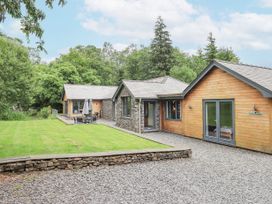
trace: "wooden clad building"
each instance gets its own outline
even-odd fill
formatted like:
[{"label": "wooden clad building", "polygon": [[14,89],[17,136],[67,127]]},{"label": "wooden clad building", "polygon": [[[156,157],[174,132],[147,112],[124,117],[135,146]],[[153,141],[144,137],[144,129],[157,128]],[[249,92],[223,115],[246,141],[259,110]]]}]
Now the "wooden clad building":
[{"label": "wooden clad building", "polygon": [[[84,102],[87,99],[90,103],[90,109],[93,115],[100,117],[98,118],[103,117],[107,119],[114,119],[114,107],[112,103],[112,98],[117,88],[116,86],[104,86],[84,85],[80,85],[66,84],[64,85],[63,108],[63,114],[71,118],[76,117],[82,116],[82,113]],[[108,107],[102,107],[105,103]],[[106,113],[103,112],[106,111]]]},{"label": "wooden clad building", "polygon": [[235,64],[218,61],[213,61],[181,94],[182,99],[174,99],[178,96],[172,96],[172,100],[180,104],[180,119],[167,119],[165,113],[167,104],[164,102],[170,100],[165,96],[161,96],[161,130],[167,131],[218,143],[234,146],[270,153],[272,153],[272,69],[241,64]]},{"label": "wooden clad building", "polygon": [[63,100],[64,113],[71,117],[81,114],[80,109],[83,105],[84,99],[92,99],[92,110],[93,114],[98,113],[106,119],[115,119],[117,126],[137,132],[166,131],[200,139],[207,141],[254,150],[268,153],[272,153],[272,69],[263,67],[219,61],[213,61],[190,85],[167,76],[146,80],[123,80],[119,87],[99,86],[64,85],[65,93]]}]

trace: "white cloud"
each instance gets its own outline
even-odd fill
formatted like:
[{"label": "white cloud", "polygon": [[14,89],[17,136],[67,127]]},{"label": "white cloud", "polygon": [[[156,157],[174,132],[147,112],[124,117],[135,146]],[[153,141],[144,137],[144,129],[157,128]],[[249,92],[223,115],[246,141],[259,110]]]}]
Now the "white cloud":
[{"label": "white cloud", "polygon": [[129,45],[128,44],[120,43],[114,43],[113,46],[116,50],[121,51],[128,47]]},{"label": "white cloud", "polygon": [[57,58],[55,57],[43,57],[41,60],[42,63],[44,63],[48,64],[55,60]]},{"label": "white cloud", "polygon": [[[159,15],[163,18],[170,32],[174,44],[189,45],[195,49],[205,44],[209,32],[213,32],[219,46],[230,46],[234,49],[254,49],[259,50],[272,49],[272,37],[270,37],[272,32],[272,15],[268,14],[246,13],[231,13],[227,15],[222,19],[213,19],[205,9],[196,7],[185,0],[120,0],[113,1],[111,0],[85,0],[86,14],[81,23],[85,29],[107,36],[120,37],[132,42],[141,42],[149,40],[153,37],[154,22]],[[272,0],[263,0],[268,6],[270,1],[272,7]]]},{"label": "white cloud", "polygon": [[272,0],[261,0],[260,3],[261,7],[263,7],[272,8]]},{"label": "white cloud", "polygon": [[221,27],[218,38],[221,44],[228,44],[232,46],[232,47],[236,49],[249,48],[258,50],[267,49],[271,49],[272,37],[271,38],[272,28],[272,15],[263,14],[249,13],[234,13],[229,16],[229,20],[221,23]]}]

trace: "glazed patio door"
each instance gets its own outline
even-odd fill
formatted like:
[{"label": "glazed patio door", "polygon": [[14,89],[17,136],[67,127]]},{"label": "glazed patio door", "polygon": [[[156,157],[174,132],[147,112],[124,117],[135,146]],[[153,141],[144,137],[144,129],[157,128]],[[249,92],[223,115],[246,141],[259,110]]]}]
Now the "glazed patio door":
[{"label": "glazed patio door", "polygon": [[154,129],[155,127],[155,102],[153,102],[145,101],[144,104],[144,127],[147,129]]},{"label": "glazed patio door", "polygon": [[234,113],[233,100],[205,100],[204,103],[204,139],[210,141],[225,144],[233,145],[235,144],[234,135]]}]

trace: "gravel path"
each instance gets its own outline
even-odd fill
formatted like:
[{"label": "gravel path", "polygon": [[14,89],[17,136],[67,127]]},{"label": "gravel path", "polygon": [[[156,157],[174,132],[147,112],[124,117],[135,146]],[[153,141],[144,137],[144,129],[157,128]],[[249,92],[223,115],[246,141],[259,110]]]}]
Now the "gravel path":
[{"label": "gravel path", "polygon": [[0,203],[10,203],[14,204],[19,203],[74,203],[78,204],[85,203],[197,203],[272,203],[272,156],[265,154],[209,143],[194,139],[163,133],[149,133],[144,136],[177,146],[181,145],[191,147],[193,152],[193,157],[190,159],[181,159],[168,161],[152,162],[148,162],[140,164],[131,164],[119,166],[107,166],[95,168],[87,168],[74,171],[64,170],[60,171],[40,172],[33,173],[4,178],[0,182]]}]

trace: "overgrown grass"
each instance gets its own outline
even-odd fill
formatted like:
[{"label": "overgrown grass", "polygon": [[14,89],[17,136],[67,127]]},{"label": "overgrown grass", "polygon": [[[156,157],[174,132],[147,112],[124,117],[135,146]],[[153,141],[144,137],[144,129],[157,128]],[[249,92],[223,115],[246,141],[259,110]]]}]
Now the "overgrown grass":
[{"label": "overgrown grass", "polygon": [[59,154],[78,153],[97,152],[127,150],[149,149],[154,148],[167,148],[168,146],[164,145],[129,134],[103,125],[94,124],[80,125],[66,125],[58,120],[56,119],[48,119],[44,120],[11,121],[0,121],[0,158],[19,156],[50,154]]}]

